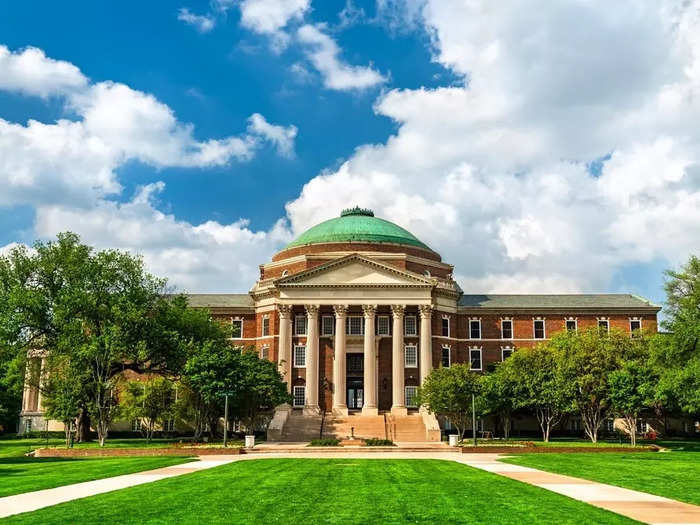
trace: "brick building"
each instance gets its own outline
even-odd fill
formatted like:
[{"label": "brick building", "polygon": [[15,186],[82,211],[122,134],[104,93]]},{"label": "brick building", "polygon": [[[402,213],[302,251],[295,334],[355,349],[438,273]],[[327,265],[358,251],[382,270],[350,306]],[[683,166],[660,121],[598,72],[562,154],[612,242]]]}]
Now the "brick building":
[{"label": "brick building", "polygon": [[[277,363],[294,399],[293,407],[277,410],[269,431],[272,439],[303,439],[314,435],[322,412],[329,415],[326,425],[341,434],[352,426],[355,434],[384,435],[401,440],[440,439],[435,417],[416,411],[413,401],[414,392],[432,368],[467,362],[474,371],[484,371],[491,363],[500,362],[519,348],[532,346],[561,330],[578,330],[593,326],[626,330],[656,330],[658,306],[631,294],[561,295],[474,295],[464,293],[453,279],[453,266],[443,261],[440,255],[403,228],[374,216],[371,211],[355,208],[309,229],[260,267],[260,277],[248,294],[191,294],[191,306],[208,308],[217,317],[233,324],[235,342],[256,347],[262,356]],[[28,388],[22,417],[41,413],[40,398]]]}]

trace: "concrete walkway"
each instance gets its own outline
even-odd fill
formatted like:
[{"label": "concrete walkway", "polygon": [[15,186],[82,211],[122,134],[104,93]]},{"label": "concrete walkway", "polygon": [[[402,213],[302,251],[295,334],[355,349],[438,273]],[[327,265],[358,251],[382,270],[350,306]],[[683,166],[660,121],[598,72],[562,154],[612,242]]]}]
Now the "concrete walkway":
[{"label": "concrete walkway", "polygon": [[453,461],[539,487],[653,525],[700,524],[700,507],[645,493],[557,474],[552,474],[531,468],[503,463],[497,460],[503,456],[496,454],[476,454],[417,452],[370,452],[333,450],[309,453],[308,449],[304,452],[293,452],[227,456],[205,457],[200,461],[133,474],[126,475],[0,498],[0,517],[26,512],[77,499],[214,467],[237,461],[262,460],[280,458],[436,459]]},{"label": "concrete walkway", "polygon": [[31,492],[0,498],[0,518],[31,511],[78,499],[164,479],[219,466],[231,462],[230,456],[216,458],[215,460],[208,456],[199,461],[195,461],[174,466],[161,468],[143,472],[124,475]]}]

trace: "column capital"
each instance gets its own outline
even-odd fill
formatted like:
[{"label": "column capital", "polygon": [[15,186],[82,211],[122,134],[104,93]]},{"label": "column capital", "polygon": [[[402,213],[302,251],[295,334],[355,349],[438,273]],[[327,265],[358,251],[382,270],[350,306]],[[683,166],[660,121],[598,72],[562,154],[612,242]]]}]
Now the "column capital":
[{"label": "column capital", "polygon": [[292,309],[291,305],[281,304],[277,306],[280,318],[284,319],[288,319],[291,317]]},{"label": "column capital", "polygon": [[319,305],[309,304],[304,306],[305,308],[306,313],[309,318],[314,318],[318,316],[319,309]]},{"label": "column capital", "polygon": [[396,317],[402,317],[404,314],[405,309],[406,305],[397,304],[393,304],[395,305],[391,305],[392,314]]},{"label": "column capital", "polygon": [[369,304],[365,304],[367,305],[362,305],[363,312],[365,317],[373,317],[376,313],[377,305]]},{"label": "column capital", "polygon": [[421,318],[430,318],[432,315],[432,309],[433,311],[432,305],[419,305],[419,310]]},{"label": "column capital", "polygon": [[347,316],[348,305],[335,305],[333,306],[334,312],[336,317],[343,318]]}]

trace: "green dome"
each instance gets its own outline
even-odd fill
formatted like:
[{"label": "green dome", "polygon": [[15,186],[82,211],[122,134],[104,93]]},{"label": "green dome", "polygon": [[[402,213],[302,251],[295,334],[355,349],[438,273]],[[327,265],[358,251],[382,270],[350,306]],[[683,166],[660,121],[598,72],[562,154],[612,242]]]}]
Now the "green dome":
[{"label": "green dome", "polygon": [[312,244],[343,242],[389,243],[418,247],[432,251],[429,247],[416,238],[413,234],[391,222],[375,217],[373,211],[356,207],[352,209],[344,210],[339,217],[322,222],[302,233],[298,238],[287,245],[285,249]]}]

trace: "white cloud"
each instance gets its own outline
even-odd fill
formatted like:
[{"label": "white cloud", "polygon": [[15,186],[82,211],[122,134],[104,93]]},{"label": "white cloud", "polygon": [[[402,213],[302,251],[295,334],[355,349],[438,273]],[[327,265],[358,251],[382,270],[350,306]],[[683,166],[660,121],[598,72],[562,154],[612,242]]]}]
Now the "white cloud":
[{"label": "white cloud", "polygon": [[168,277],[170,284],[181,290],[192,292],[219,292],[244,291],[250,288],[259,275],[258,265],[290,238],[284,224],[281,220],[268,231],[252,231],[244,219],[226,225],[211,221],[195,225],[158,211],[155,202],[156,196],[164,187],[164,183],[160,182],[141,187],[131,201],[124,203],[102,201],[87,211],[68,206],[43,206],[38,208],[35,228],[38,236],[51,237],[62,231],[69,230],[80,234],[82,241],[100,248],[119,248],[143,255],[149,270],[158,275]]},{"label": "white cloud", "polygon": [[[321,174],[305,185],[299,198],[286,206],[295,233],[335,214],[350,203],[374,208],[377,215],[393,220],[417,234],[456,266],[456,275],[466,291],[587,291],[608,289],[614,273],[627,265],[663,259],[674,265],[700,246],[700,103],[700,19],[698,3],[669,2],[646,4],[630,1],[611,5],[607,2],[545,3],[536,8],[526,2],[469,2],[438,0],[426,2],[419,15],[432,37],[435,59],[466,79],[463,87],[390,91],[377,100],[375,112],[393,119],[400,128],[384,145],[364,145],[335,172]],[[598,178],[588,171],[587,163],[611,153]]]},{"label": "white cloud", "polygon": [[4,188],[0,195],[0,205],[63,203],[86,206],[98,199],[122,191],[115,171],[127,161],[137,160],[155,167],[207,167],[227,164],[233,160],[244,161],[251,159],[262,140],[270,140],[286,156],[292,151],[296,127],[283,128],[269,124],[264,129],[218,139],[197,140],[192,124],[179,122],[172,109],[151,95],[111,81],[90,84],[72,64],[48,59],[41,50],[29,49],[7,54],[0,49],[0,80],[0,89],[43,96],[51,95],[62,96],[66,107],[76,115],[76,120],[62,119],[50,124],[31,120],[25,125],[0,120],[0,184]]},{"label": "white cloud", "polygon": [[[310,8],[310,0],[243,0],[240,2],[241,20],[241,24],[245,27],[257,33],[271,35],[277,34],[282,29],[291,21],[297,20],[301,20]],[[223,2],[226,5],[231,2]]]},{"label": "white cloud", "polygon": [[323,31],[323,25],[315,25],[305,24],[298,29],[297,37],[304,47],[306,56],[322,76],[325,88],[341,90],[366,89],[383,83],[388,80],[380,73],[370,66],[356,66],[345,63],[340,57],[341,50],[334,40]]},{"label": "white cloud", "polygon": [[294,157],[294,141],[298,131],[296,127],[292,125],[287,127],[270,124],[260,113],[256,113],[250,116],[248,130],[250,134],[260,136],[271,142],[276,148],[279,154],[286,157]]},{"label": "white cloud", "polygon": [[0,45],[0,90],[22,93],[28,95],[46,97],[53,95],[62,95],[70,91],[83,89],[87,84],[88,80],[76,66],[65,61],[55,60],[46,57],[43,50],[33,47],[28,47],[18,52],[11,52],[5,45]]},{"label": "white cloud", "polygon": [[182,7],[178,11],[178,20],[194,27],[198,32],[205,33],[211,31],[215,26],[215,18],[211,15],[198,15],[193,13],[187,8]]}]

